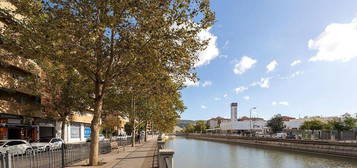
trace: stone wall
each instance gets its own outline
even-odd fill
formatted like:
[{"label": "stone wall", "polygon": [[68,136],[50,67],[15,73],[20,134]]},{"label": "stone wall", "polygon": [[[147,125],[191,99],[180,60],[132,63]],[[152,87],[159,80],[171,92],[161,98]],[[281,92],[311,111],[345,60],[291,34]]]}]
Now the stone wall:
[{"label": "stone wall", "polygon": [[348,143],[334,142],[322,141],[300,140],[291,140],[281,139],[269,138],[247,137],[234,136],[220,135],[206,135],[194,134],[190,134],[186,137],[191,138],[215,141],[241,144],[258,146],[265,147],[282,148],[287,150],[314,153],[333,155],[352,158],[357,158],[357,143]]}]

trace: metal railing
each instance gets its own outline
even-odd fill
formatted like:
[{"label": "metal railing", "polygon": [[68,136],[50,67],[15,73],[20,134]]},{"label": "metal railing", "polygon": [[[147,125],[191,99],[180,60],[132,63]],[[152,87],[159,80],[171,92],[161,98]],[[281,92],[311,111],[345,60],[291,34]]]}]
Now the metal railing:
[{"label": "metal railing", "polygon": [[[58,168],[68,166],[72,164],[89,158],[90,148],[90,142],[86,143],[72,144],[63,144],[61,148],[53,149],[46,151],[33,150],[33,151],[22,154],[6,153],[0,154],[0,168]],[[99,144],[99,153],[102,154],[110,153],[112,150],[112,143],[116,143],[119,146],[125,146],[131,144],[131,136],[126,138],[120,138],[115,140],[111,140],[101,141]]]}]

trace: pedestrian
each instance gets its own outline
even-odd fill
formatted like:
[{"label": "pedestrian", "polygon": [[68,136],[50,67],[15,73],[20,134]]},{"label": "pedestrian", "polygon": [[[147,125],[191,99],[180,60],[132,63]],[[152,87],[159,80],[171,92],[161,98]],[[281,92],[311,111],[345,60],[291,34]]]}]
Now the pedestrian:
[{"label": "pedestrian", "polygon": [[140,140],[141,142],[140,137],[140,133],[138,133],[138,140],[140,145]]}]

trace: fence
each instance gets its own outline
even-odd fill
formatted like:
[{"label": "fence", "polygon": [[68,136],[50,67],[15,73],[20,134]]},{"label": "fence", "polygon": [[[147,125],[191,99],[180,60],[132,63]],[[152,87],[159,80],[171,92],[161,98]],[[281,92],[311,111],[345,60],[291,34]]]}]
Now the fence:
[{"label": "fence", "polygon": [[[298,139],[312,140],[323,140],[342,141],[353,142],[357,142],[357,132],[356,130],[344,131],[330,130],[332,131],[326,130],[317,130],[313,131],[309,130],[284,130],[285,133],[289,134],[294,135],[294,137]],[[213,133],[206,133],[204,134],[213,135],[219,135],[240,136],[252,136],[248,134],[247,135],[243,134],[227,133],[217,133],[211,132]],[[270,134],[258,135],[260,134],[254,135],[253,133],[253,136],[257,136],[272,137],[274,138],[274,134]],[[179,135],[188,135],[186,134],[176,134]],[[197,134],[195,133],[190,133],[193,134]],[[290,138],[291,140],[291,137],[287,137]]]},{"label": "fence", "polygon": [[[90,158],[89,157],[90,143],[82,143],[78,144],[66,144],[62,145],[62,148],[56,149],[52,149],[48,151],[40,151],[34,150],[31,152],[23,154],[14,154],[8,153],[4,154],[0,154],[0,168],[56,168],[68,166],[76,162]],[[114,142],[119,146],[125,146],[131,144],[131,137],[129,137],[124,139],[122,138],[115,140],[101,141],[99,144],[99,153],[103,154],[111,152],[112,146],[110,145]]]},{"label": "fence", "polygon": [[334,130],[330,131],[326,130],[318,130],[314,131],[308,130],[297,130],[295,131],[288,131],[286,132],[290,132],[295,135],[299,136],[303,139],[308,139],[323,140],[327,140],[346,141],[356,141],[357,139],[357,131],[338,131]]}]

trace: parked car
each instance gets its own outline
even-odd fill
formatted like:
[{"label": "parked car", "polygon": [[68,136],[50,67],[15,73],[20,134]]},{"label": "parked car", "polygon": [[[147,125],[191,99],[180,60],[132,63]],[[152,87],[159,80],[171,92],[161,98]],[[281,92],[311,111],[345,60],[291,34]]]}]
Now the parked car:
[{"label": "parked car", "polygon": [[33,150],[32,146],[27,141],[23,140],[0,140],[0,153],[5,154],[5,153],[16,154],[28,154],[32,152]]},{"label": "parked car", "polygon": [[51,139],[40,139],[39,142],[31,143],[32,146],[34,150],[41,151],[47,151],[51,150],[60,149],[62,146],[64,142],[61,138],[53,138]]},{"label": "parked car", "polygon": [[124,134],[120,135],[119,134],[118,139],[127,139],[128,136]]},{"label": "parked car", "polygon": [[286,133],[277,133],[272,137],[277,138],[285,139],[287,135]]},{"label": "parked car", "polygon": [[270,135],[268,134],[258,133],[260,134],[256,134],[255,136],[260,137],[270,137]]},{"label": "parked car", "polygon": [[[105,136],[103,134],[99,134],[99,141],[104,141],[105,140]],[[87,137],[89,138],[85,141],[87,142],[91,142],[91,137]]]},{"label": "parked car", "polygon": [[288,135],[287,133],[286,139],[296,139],[296,135],[295,135],[291,133],[289,133]]}]

